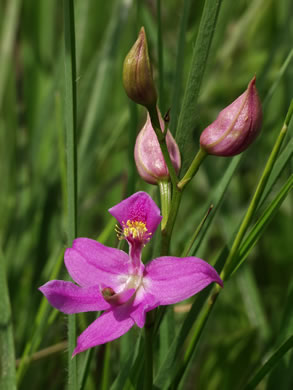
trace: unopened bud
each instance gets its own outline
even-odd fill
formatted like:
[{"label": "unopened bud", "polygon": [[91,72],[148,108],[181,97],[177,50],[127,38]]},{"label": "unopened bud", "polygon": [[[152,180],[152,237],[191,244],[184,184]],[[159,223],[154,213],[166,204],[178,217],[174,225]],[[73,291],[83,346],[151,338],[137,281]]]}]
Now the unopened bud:
[{"label": "unopened bud", "polygon": [[157,94],[152,75],[152,71],[149,57],[147,41],[144,27],[142,27],[135,43],[125,58],[123,68],[123,84],[128,97],[137,103],[147,107],[154,106],[157,100]]},{"label": "unopened bud", "polygon": [[[169,172],[163,157],[159,143],[155,132],[152,126],[150,118],[148,113],[146,123],[139,133],[136,140],[134,155],[137,169],[141,177],[147,182],[151,184],[156,184],[160,181],[169,180]],[[177,144],[169,130],[168,129],[166,136],[166,143],[171,160],[177,174],[179,172],[181,164],[180,152]],[[161,128],[162,130],[164,127],[164,123],[159,112],[158,112]]]},{"label": "unopened bud", "polygon": [[220,156],[233,156],[238,154],[245,150],[255,139],[260,132],[262,121],[262,112],[261,103],[255,85],[255,76],[250,82],[246,91],[235,100],[235,101],[220,112],[216,120],[203,131],[200,138],[200,142],[201,148],[205,150],[208,154]]}]

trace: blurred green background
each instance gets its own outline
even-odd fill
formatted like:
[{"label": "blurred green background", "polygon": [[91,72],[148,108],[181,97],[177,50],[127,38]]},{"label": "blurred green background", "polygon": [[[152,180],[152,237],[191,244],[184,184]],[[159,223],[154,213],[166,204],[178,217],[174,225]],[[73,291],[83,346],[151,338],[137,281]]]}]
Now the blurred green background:
[{"label": "blurred green background", "polygon": [[[0,245],[5,257],[12,307],[16,354],[18,359],[33,334],[33,325],[41,298],[37,288],[48,280],[66,242],[66,183],[64,113],[64,41],[62,1],[57,0],[0,0],[0,189]],[[123,59],[132,45],[141,26],[145,25],[155,80],[158,86],[157,10],[155,1],[130,1],[75,0],[76,25],[78,165],[78,235],[95,238],[104,231],[105,243],[110,246],[117,245],[113,220],[106,210],[136,190],[146,190],[159,202],[157,189],[143,182],[137,175],[133,159],[134,138],[146,119],[144,110],[130,103],[124,91],[121,78]],[[285,117],[292,96],[293,84],[292,52],[293,32],[293,4],[291,0],[223,0],[198,103],[199,122],[194,127],[193,144],[188,145],[189,153],[196,154],[200,132],[217,117],[217,113],[242,93],[253,76],[257,76],[257,87],[262,100],[267,99],[261,136],[247,152],[232,179],[210,228],[196,255],[213,263],[224,245],[229,241],[247,206]],[[292,333],[292,274],[293,270],[292,223],[293,205],[290,193],[246,263],[227,285],[205,331],[204,336],[188,374],[184,389],[240,389],[260,362],[282,341]],[[172,254],[179,255],[206,210],[206,201],[223,175],[230,161],[225,158],[209,157],[184,195],[172,243]],[[171,106],[171,126],[176,127],[176,117],[172,119],[172,105],[178,30],[184,4],[183,0],[170,0],[161,3],[164,75],[163,94],[159,97],[162,114]],[[32,362],[21,382],[20,389],[65,389],[67,355],[62,350]],[[182,88],[178,98],[181,103],[204,1],[190,1],[184,53]],[[261,384],[258,389],[292,389],[293,356],[291,352]],[[38,351],[66,339],[65,315],[48,313],[49,325],[40,336]],[[99,352],[103,347],[93,352],[98,356],[92,363],[86,389],[97,389],[99,366]],[[262,208],[270,201],[292,171],[292,158],[287,163]],[[113,380],[119,369],[119,342],[114,342],[111,350]],[[285,64],[286,68],[272,95],[267,95]],[[79,333],[89,322],[89,317],[79,316]],[[284,147],[288,144],[293,131],[291,126]],[[67,274],[62,264],[60,278]],[[182,314],[176,313],[176,320],[181,321]],[[150,249],[145,255],[148,260],[151,255]]]}]

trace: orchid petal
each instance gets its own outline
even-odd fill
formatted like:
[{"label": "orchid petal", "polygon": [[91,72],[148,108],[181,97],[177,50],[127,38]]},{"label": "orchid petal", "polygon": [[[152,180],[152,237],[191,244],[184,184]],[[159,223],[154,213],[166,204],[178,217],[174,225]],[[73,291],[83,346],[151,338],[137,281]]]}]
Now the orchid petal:
[{"label": "orchid petal", "polygon": [[98,285],[84,288],[78,286],[73,283],[59,280],[52,280],[43,285],[39,289],[46,297],[52,306],[64,313],[69,314],[84,312],[105,310],[111,308],[111,305],[104,299],[101,293]]},{"label": "orchid petal", "polygon": [[101,285],[113,288],[116,291],[122,288],[123,280],[123,275],[128,275],[129,256],[123,251],[105,246],[94,240],[85,238],[79,238],[74,240],[72,248],[66,250],[64,258],[66,267],[73,280],[80,285],[84,287],[102,284]]},{"label": "orchid petal", "polygon": [[184,300],[197,293],[214,281],[223,287],[223,283],[215,269],[206,262],[198,258],[192,257],[181,258],[173,257],[160,257],[150,262],[146,267],[143,282],[146,291],[154,296],[158,300],[160,305],[166,305],[175,303]]},{"label": "orchid petal", "polygon": [[152,199],[147,193],[141,191],[134,194],[108,210],[118,221],[122,225],[128,221],[139,221],[145,223],[149,233],[154,233],[158,226],[162,218],[160,214],[160,210],[156,204]]},{"label": "orchid petal", "polygon": [[159,304],[158,299],[157,299],[151,294],[147,293],[143,287],[141,287],[137,292],[135,299],[132,305],[132,310],[130,314],[130,316],[141,329],[145,325],[146,315],[147,312],[152,310],[158,306]]},{"label": "orchid petal", "polygon": [[117,338],[118,338],[127,332],[134,324],[133,319],[129,316],[129,312],[130,308],[128,304],[124,304],[113,309],[109,310],[104,313],[97,319],[78,337],[77,342],[77,346],[73,352],[73,356],[92,347],[102,344],[104,344]]}]

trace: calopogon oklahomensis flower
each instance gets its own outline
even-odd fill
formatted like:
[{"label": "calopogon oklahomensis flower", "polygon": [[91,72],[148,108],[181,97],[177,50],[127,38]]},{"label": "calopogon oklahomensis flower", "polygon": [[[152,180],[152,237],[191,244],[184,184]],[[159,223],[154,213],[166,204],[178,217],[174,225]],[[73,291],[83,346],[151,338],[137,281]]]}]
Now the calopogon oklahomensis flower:
[{"label": "calopogon oklahomensis flower", "polygon": [[39,288],[46,297],[52,306],[67,314],[92,311],[105,311],[77,338],[77,345],[74,351],[73,356],[92,347],[106,343],[119,337],[128,331],[135,324],[142,328],[145,323],[146,313],[160,305],[170,305],[186,299],[197,293],[214,281],[222,286],[222,281],[214,268],[206,262],[196,257],[186,257],[182,258],[170,256],[159,257],[144,265],[141,260],[142,249],[148,242],[157,228],[161,220],[160,210],[150,196],[144,192],[137,192],[110,209],[109,212],[116,218],[120,225],[117,230],[120,239],[125,239],[129,245],[129,255],[121,250],[105,246],[94,240],[86,238],[78,238],[74,240],[72,247],[66,250],[64,259],[67,270],[76,284],[68,281],[54,280],[48,282]]}]

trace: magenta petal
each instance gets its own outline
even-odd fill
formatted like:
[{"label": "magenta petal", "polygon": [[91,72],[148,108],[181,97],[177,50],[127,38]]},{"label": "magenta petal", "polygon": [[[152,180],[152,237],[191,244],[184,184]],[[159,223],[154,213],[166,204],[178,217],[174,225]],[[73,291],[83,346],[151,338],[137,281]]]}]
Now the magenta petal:
[{"label": "magenta petal", "polygon": [[126,223],[128,220],[133,221],[139,221],[145,223],[149,233],[154,233],[162,218],[160,214],[160,210],[156,204],[153,200],[147,193],[143,192],[137,192],[131,196],[121,202],[115,206],[109,209],[110,214],[114,216],[122,226],[122,222]]},{"label": "magenta petal", "polygon": [[173,257],[161,257],[154,260],[147,265],[145,271],[145,275],[143,281],[146,291],[154,296],[158,300],[160,305],[166,305],[175,303],[184,300],[197,293],[214,281],[223,287],[222,281],[214,268],[206,262],[198,258],[192,257],[181,258]]},{"label": "magenta petal", "polygon": [[109,310],[104,313],[97,319],[78,337],[77,342],[77,346],[73,352],[73,356],[92,347],[102,344],[106,343],[120,337],[124,334],[134,325],[134,321],[129,315],[129,306],[125,305],[119,306],[111,310]]},{"label": "magenta petal", "polygon": [[159,304],[158,299],[156,299],[153,295],[146,292],[142,286],[137,292],[135,299],[132,306],[132,310],[130,315],[132,319],[136,322],[137,325],[141,328],[145,325],[146,313],[151,310],[155,309]]},{"label": "magenta petal", "polygon": [[112,305],[105,301],[97,285],[85,288],[80,287],[70,282],[58,280],[52,280],[43,285],[39,289],[46,297],[52,306],[61,311],[67,314],[79,313],[80,312],[96,311],[109,309]]},{"label": "magenta petal", "polygon": [[104,286],[110,287],[117,291],[122,284],[121,275],[128,275],[129,256],[123,251],[105,246],[94,240],[86,238],[79,238],[74,240],[72,248],[66,250],[64,258],[67,269],[73,280],[82,286],[91,286],[100,284]]}]

